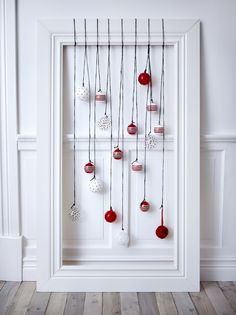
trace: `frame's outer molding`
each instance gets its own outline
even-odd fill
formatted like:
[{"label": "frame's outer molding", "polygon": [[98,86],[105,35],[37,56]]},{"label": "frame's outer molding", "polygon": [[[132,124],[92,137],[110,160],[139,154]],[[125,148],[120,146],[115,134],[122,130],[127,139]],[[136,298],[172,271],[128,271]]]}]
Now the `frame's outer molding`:
[{"label": "frame's outer molding", "polygon": [[0,250],[5,255],[0,261],[0,278],[6,280],[22,280],[22,239],[20,235],[19,191],[18,174],[18,159],[17,136],[17,68],[16,61],[17,57],[16,36],[16,0],[0,0],[0,70],[0,126],[1,126],[0,133]]},{"label": "frame's outer molding", "polygon": [[[200,92],[200,77],[199,20],[166,20],[166,43],[174,45],[178,50],[178,45],[181,44],[181,51],[177,52],[177,61],[183,63],[178,79],[182,93],[177,96],[181,111],[179,132],[181,139],[179,153],[182,179],[178,179],[181,184],[181,207],[179,213],[182,229],[176,230],[179,254],[177,261],[177,268],[170,273],[159,276],[155,272],[151,276],[138,270],[132,275],[127,271],[119,274],[111,270],[107,274],[103,271],[93,270],[94,277],[75,266],[62,266],[60,262],[61,258],[60,212],[58,208],[60,204],[60,183],[54,180],[60,178],[60,152],[61,148],[60,109],[61,104],[60,97],[61,53],[63,45],[73,45],[72,20],[45,20],[38,23],[38,138],[37,148],[38,152],[38,200],[38,224],[39,228],[37,233],[38,251],[38,280],[37,287],[39,291],[157,291],[199,291],[200,255],[199,215],[200,187],[200,134],[199,130]],[[152,20],[154,32],[152,44],[161,44],[161,25],[160,20]],[[88,43],[95,44],[95,35],[88,27]],[[141,21],[143,32],[138,40],[140,44],[146,44],[144,33],[145,21]],[[118,31],[111,38],[111,43],[115,45],[119,44]],[[129,33],[125,34],[126,43],[133,43],[133,34]],[[101,42],[102,44],[103,31],[101,25]],[[114,20],[115,27],[119,20]],[[131,24],[130,20],[124,21]],[[81,37],[78,41],[82,41]]]}]

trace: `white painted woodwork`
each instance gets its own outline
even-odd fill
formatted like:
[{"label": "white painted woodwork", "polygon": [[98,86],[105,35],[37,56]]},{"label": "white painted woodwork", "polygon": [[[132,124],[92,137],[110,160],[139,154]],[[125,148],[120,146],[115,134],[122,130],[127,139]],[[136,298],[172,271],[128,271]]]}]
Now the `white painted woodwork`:
[{"label": "white painted woodwork", "polygon": [[[36,190],[37,147],[36,122],[37,118],[36,109],[36,74],[37,62],[36,27],[37,21],[43,17],[58,18],[72,18],[77,11],[80,17],[118,17],[122,16],[126,18],[143,16],[155,18],[159,16],[179,18],[199,17],[202,25],[201,74],[201,131],[202,135],[201,182],[201,247],[201,278],[207,280],[235,280],[236,256],[236,240],[234,236],[234,227],[236,219],[235,205],[236,201],[235,189],[236,173],[235,163],[236,153],[236,140],[234,94],[235,72],[232,66],[235,59],[235,46],[232,41],[234,37],[235,21],[235,2],[230,0],[226,6],[220,2],[212,3],[208,0],[200,0],[190,4],[187,0],[181,2],[173,1],[166,3],[162,1],[154,1],[148,7],[145,2],[135,3],[122,0],[112,4],[108,1],[102,0],[98,3],[88,1],[81,6],[80,1],[72,1],[71,6],[62,1],[59,6],[57,0],[42,0],[38,1],[24,0],[17,0],[17,25],[15,21],[15,0],[1,0],[0,18],[1,24],[0,30],[1,46],[0,54],[1,58],[0,76],[1,114],[1,149],[0,194],[0,234],[18,235],[19,231],[25,237],[22,244],[23,264],[23,280],[35,280],[37,276],[37,245],[35,232],[37,224],[36,215]],[[16,104],[15,81],[15,60],[16,56],[18,61],[18,104]],[[17,268],[7,269],[12,276],[17,271],[17,279],[22,278],[19,266],[22,259],[18,259]],[[8,165],[19,165],[19,182],[15,167],[6,168],[8,156],[13,162]],[[15,24],[17,27],[17,52],[15,44]],[[219,38],[224,38],[225,45],[219,45]],[[17,202],[19,184],[20,204]],[[11,82],[6,90],[7,82]],[[14,151],[17,144],[18,152]],[[8,202],[9,193],[12,196]],[[20,210],[20,221],[18,215]]]},{"label": "white painted woodwork", "polygon": [[[136,210],[142,198],[142,179],[133,179],[140,174],[131,174],[129,163],[133,160],[134,140],[125,140],[126,149],[129,153],[125,167],[125,226],[130,236],[130,247],[120,249],[116,242],[116,236],[120,229],[119,221],[111,226],[103,221],[103,214],[108,207],[108,194],[98,195],[90,193],[85,184],[88,180],[86,174],[80,171],[87,158],[87,129],[83,122],[87,109],[86,104],[77,103],[77,116],[79,120],[77,132],[79,136],[76,140],[77,170],[76,178],[80,184],[76,192],[82,215],[78,228],[70,222],[66,213],[71,203],[71,146],[71,121],[72,86],[70,80],[72,75],[71,58],[73,39],[71,32],[71,20],[41,20],[38,25],[39,56],[38,61],[38,137],[37,145],[38,153],[37,219],[38,225],[37,237],[38,247],[38,290],[101,291],[140,291],[199,290],[199,190],[200,178],[199,159],[200,155],[199,104],[199,24],[197,20],[165,21],[167,61],[166,71],[168,90],[172,91],[166,99],[166,116],[167,132],[172,142],[166,142],[166,221],[170,231],[169,236],[166,240],[156,239],[155,230],[160,223],[159,210],[160,199],[155,197],[160,188],[160,183],[155,179],[162,176],[159,169],[156,173],[149,170],[148,175],[149,198],[153,203],[153,209],[147,214]],[[106,184],[108,184],[108,172],[104,167],[108,165],[109,147],[107,139],[98,132],[98,173]],[[157,66],[161,56],[161,20],[151,20],[151,44],[153,48],[153,71],[160,72]],[[111,32],[112,58],[119,59],[119,51],[120,39],[119,35],[120,20],[111,20]],[[133,45],[133,20],[124,20],[124,31],[125,55],[128,64],[131,52],[129,45]],[[138,40],[140,59],[144,64],[146,51],[141,45],[146,45],[146,20],[140,19]],[[94,56],[94,34],[95,20],[88,20],[88,41],[90,56]],[[161,165],[161,145],[158,151],[148,152],[149,168]],[[107,45],[106,20],[100,20],[100,45]],[[117,184],[114,193],[113,204],[120,206],[120,190]],[[114,180],[119,177],[120,166],[114,166]],[[113,65],[114,81],[118,78],[119,71]],[[125,91],[126,103],[130,98],[128,85]],[[83,20],[77,20],[77,29],[82,28]],[[113,105],[118,96],[114,85]],[[140,117],[144,115],[144,106],[140,106]],[[78,48],[83,43],[82,38],[78,36]],[[125,82],[132,82],[132,78],[127,77]],[[113,113],[117,118],[117,105]],[[140,87],[140,96],[145,95]],[[141,157],[143,147],[140,140]],[[145,102],[144,98],[139,100],[141,104]],[[157,88],[154,80],[152,88]],[[153,95],[158,99],[158,91]],[[139,129],[143,129],[143,119]],[[45,226],[42,234],[40,226]],[[93,68],[91,68],[91,77],[93,77]],[[80,47],[79,54],[83,51]],[[102,281],[96,278],[101,277]]]}]

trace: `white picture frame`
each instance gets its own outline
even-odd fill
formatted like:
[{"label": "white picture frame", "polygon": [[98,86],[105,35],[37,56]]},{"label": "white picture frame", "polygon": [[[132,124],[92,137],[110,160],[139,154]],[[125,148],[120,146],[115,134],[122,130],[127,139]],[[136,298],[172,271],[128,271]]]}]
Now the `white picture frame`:
[{"label": "white picture frame", "polygon": [[[200,286],[199,272],[200,268],[200,225],[199,221],[200,205],[200,30],[200,22],[196,20],[165,20],[165,31],[166,45],[174,45],[177,68],[176,72],[178,83],[177,101],[178,105],[178,124],[176,140],[178,171],[178,212],[176,218],[176,230],[175,249],[176,263],[174,268],[158,272],[135,267],[131,269],[86,268],[72,265],[66,266],[62,264],[61,232],[61,208],[62,138],[62,108],[63,46],[68,45],[73,45],[73,32],[72,20],[39,20],[38,25],[38,69],[37,84],[38,116],[38,135],[37,144],[38,156],[37,219],[38,225],[37,238],[38,256],[37,291],[76,292],[112,292],[117,291],[121,292],[130,291],[140,292],[171,291],[198,291]],[[151,45],[162,45],[162,39],[161,20],[152,20]],[[120,39],[119,20],[112,20],[111,37],[111,45],[120,45]],[[124,20],[125,26],[124,43],[133,45],[133,20]],[[146,46],[146,20],[138,19],[139,27],[138,44]],[[88,27],[88,45],[94,45],[96,41],[96,33],[94,27]],[[104,20],[101,24],[100,33],[100,45],[108,43]],[[80,35],[78,39],[78,45],[83,44],[83,39]],[[87,25],[95,25],[95,20]],[[84,23],[81,19],[77,23]]]}]

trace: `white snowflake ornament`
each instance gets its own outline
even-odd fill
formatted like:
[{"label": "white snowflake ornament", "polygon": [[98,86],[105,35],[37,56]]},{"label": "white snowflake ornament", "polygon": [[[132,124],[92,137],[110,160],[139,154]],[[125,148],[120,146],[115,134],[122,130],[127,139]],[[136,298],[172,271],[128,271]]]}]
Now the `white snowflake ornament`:
[{"label": "white snowflake ornament", "polygon": [[82,87],[77,88],[76,93],[76,97],[77,97],[82,101],[87,102],[89,98],[89,89],[87,87],[83,86],[80,86]]},{"label": "white snowflake ornament", "polygon": [[111,126],[111,119],[106,115],[102,117],[98,120],[98,128],[104,131],[105,130],[109,129]]},{"label": "white snowflake ornament", "polygon": [[74,204],[70,207],[69,212],[68,214],[72,221],[74,222],[78,221],[80,217],[80,213],[79,209],[77,205]]},{"label": "white snowflake ornament", "polygon": [[124,247],[128,247],[129,243],[129,236],[127,232],[123,230],[121,230],[117,235],[117,241],[119,245]]},{"label": "white snowflake ornament", "polygon": [[150,150],[155,149],[157,148],[158,144],[158,138],[154,135],[152,134],[148,134],[146,137],[145,142],[146,148]]},{"label": "white snowflake ornament", "polygon": [[96,178],[92,178],[89,183],[89,188],[91,192],[101,192],[103,189],[103,184],[102,180],[95,177]]}]

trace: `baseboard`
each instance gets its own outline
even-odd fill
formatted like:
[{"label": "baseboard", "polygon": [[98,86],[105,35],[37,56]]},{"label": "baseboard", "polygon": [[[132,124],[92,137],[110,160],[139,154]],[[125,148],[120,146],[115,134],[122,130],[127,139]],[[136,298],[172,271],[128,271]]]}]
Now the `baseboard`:
[{"label": "baseboard", "polygon": [[0,236],[0,251],[1,255],[0,262],[0,278],[1,280],[10,281],[22,281],[22,237],[4,237]]},{"label": "baseboard", "polygon": [[[236,256],[231,258],[209,259],[201,259],[201,281],[236,281]],[[25,257],[23,264],[23,281],[35,281],[37,278],[37,262],[36,257]]]},{"label": "baseboard", "polygon": [[201,272],[200,274],[201,280],[206,281],[236,281],[236,257],[226,257],[226,258],[204,259],[201,260]]}]

